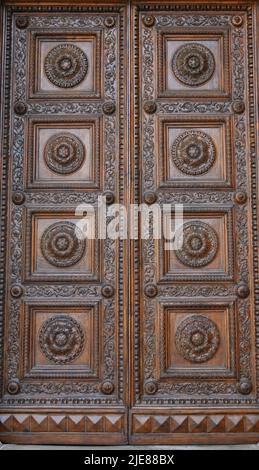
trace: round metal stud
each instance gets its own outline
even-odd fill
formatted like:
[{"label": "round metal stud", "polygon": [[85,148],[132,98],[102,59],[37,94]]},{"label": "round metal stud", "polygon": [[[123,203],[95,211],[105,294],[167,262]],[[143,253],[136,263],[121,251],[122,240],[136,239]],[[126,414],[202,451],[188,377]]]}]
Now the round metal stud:
[{"label": "round metal stud", "polygon": [[113,296],[115,291],[113,286],[108,284],[103,286],[101,291],[103,296],[103,297],[108,298],[109,298]]},{"label": "round metal stud", "polygon": [[24,16],[23,16],[16,18],[16,24],[17,28],[21,29],[25,29],[27,28],[29,24],[29,20],[28,17]]},{"label": "round metal stud", "polygon": [[144,388],[146,394],[151,395],[155,394],[157,392],[158,386],[156,382],[154,381],[149,381],[145,383]]},{"label": "round metal stud", "polygon": [[242,19],[244,18],[238,15],[236,15],[232,17],[232,22],[233,26],[238,27],[242,26],[244,20]]},{"label": "round metal stud", "polygon": [[110,16],[110,17],[105,18],[104,23],[106,27],[111,28],[115,26],[116,22],[115,18]]},{"label": "round metal stud", "polygon": [[10,292],[12,297],[17,298],[21,297],[23,294],[23,290],[22,286],[18,285],[18,284],[11,286]]},{"label": "round metal stud", "polygon": [[14,204],[18,205],[22,205],[24,203],[25,199],[25,194],[21,191],[15,191],[12,195],[12,200]]},{"label": "round metal stud", "polygon": [[250,290],[247,284],[243,283],[242,283],[237,286],[236,290],[238,297],[243,299],[248,297],[250,293]]},{"label": "round metal stud", "polygon": [[244,191],[238,191],[237,193],[236,191],[235,197],[235,201],[239,204],[244,204],[247,200],[247,193]]},{"label": "round metal stud", "polygon": [[106,200],[106,204],[109,205],[113,204],[115,201],[115,196],[113,192],[109,191],[105,191],[103,194],[103,198],[104,196]]},{"label": "round metal stud", "polygon": [[144,25],[147,27],[151,27],[154,26],[155,22],[155,17],[151,15],[145,15],[142,20]]},{"label": "round metal stud", "polygon": [[17,115],[24,115],[27,111],[27,105],[23,102],[16,102],[14,106],[14,110]]},{"label": "round metal stud", "polygon": [[154,204],[156,202],[157,198],[157,196],[155,192],[151,191],[148,191],[144,193],[144,201],[145,203],[151,205],[149,204]]},{"label": "round metal stud", "polygon": [[234,103],[233,101],[232,107],[233,111],[238,114],[242,114],[245,110],[245,103],[242,101],[235,101]]},{"label": "round metal stud", "polygon": [[238,390],[241,394],[246,395],[250,394],[252,390],[252,384],[250,379],[248,378],[241,378],[238,384]]},{"label": "round metal stud", "polygon": [[146,296],[152,298],[156,296],[158,292],[157,286],[153,284],[149,284],[145,287],[144,291]]},{"label": "round metal stud", "polygon": [[104,114],[109,115],[113,114],[115,112],[116,108],[116,107],[115,103],[111,101],[108,101],[103,104],[103,110]]},{"label": "round metal stud", "polygon": [[13,380],[9,382],[7,388],[8,393],[14,395],[18,393],[19,393],[20,389],[20,385],[18,380]]},{"label": "round metal stud", "polygon": [[145,112],[148,114],[154,114],[156,112],[157,108],[156,102],[151,100],[145,102],[143,107]]},{"label": "round metal stud", "polygon": [[108,395],[113,393],[114,389],[114,384],[110,381],[104,381],[101,385],[101,389],[102,393],[106,394]]}]

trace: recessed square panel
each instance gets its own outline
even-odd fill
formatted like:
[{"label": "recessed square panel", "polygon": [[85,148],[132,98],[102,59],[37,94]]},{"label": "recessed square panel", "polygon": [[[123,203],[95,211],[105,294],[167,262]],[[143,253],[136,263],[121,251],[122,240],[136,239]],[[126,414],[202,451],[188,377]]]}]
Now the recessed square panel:
[{"label": "recessed square panel", "polygon": [[161,377],[201,376],[216,377],[226,376],[233,377],[235,373],[235,304],[231,301],[225,302],[214,300],[212,305],[205,302],[173,303],[160,305],[160,325]]},{"label": "recessed square panel", "polygon": [[190,118],[182,118],[164,119],[160,120],[160,131],[159,140],[160,144],[159,153],[159,162],[162,158],[163,165],[158,165],[160,185],[165,186],[194,187],[192,186],[207,187],[230,187],[233,183],[232,169],[233,167],[233,159],[231,142],[232,134],[232,122],[230,118],[220,118],[208,117],[207,119],[194,117]]},{"label": "recessed square panel", "polygon": [[49,118],[43,118],[40,120],[31,120],[29,123],[29,142],[27,151],[25,153],[27,157],[28,186],[47,189],[50,188],[58,188],[62,187],[63,191],[66,187],[95,188],[100,188],[100,177],[99,173],[100,163],[100,124],[99,119],[86,120],[81,118],[76,121],[71,123],[71,119],[66,118],[60,119],[50,122]]},{"label": "recessed square panel", "polygon": [[158,33],[158,61],[159,65],[158,96],[166,96],[170,97],[185,96],[191,97],[204,96],[229,96],[230,92],[229,48],[229,34],[228,29],[223,30],[215,29],[213,32],[195,29],[195,31],[174,29],[174,31],[164,31]]},{"label": "recessed square panel", "polygon": [[32,32],[30,47],[30,73],[31,77],[30,84],[30,97],[46,97],[55,99],[57,98],[77,96],[88,98],[101,96],[101,76],[100,76],[102,56],[101,51],[101,33],[100,31],[77,35],[58,33],[53,31],[43,32],[40,35]]},{"label": "recessed square panel", "polygon": [[168,212],[164,214],[165,224],[165,228],[168,234],[175,230],[175,236],[173,244],[168,243],[165,238],[161,244],[160,259],[161,281],[169,281],[182,279],[191,280],[198,280],[233,279],[233,267],[232,262],[233,258],[232,221],[232,217],[231,208],[223,212],[220,210],[205,208],[199,210],[189,209],[186,207],[184,211],[183,224],[175,229],[174,214]]},{"label": "recessed square panel", "polygon": [[92,238],[85,238],[82,229],[77,227],[76,223],[80,220],[75,217],[73,210],[65,212],[55,211],[50,212],[46,211],[28,211],[27,225],[28,229],[25,257],[25,261],[26,269],[25,278],[29,280],[66,280],[70,282],[73,280],[98,280],[100,264],[99,261],[99,243],[94,237],[96,228],[95,221],[95,217],[93,213],[86,214],[84,218],[84,223]]},{"label": "recessed square panel", "polygon": [[99,307],[97,302],[90,304],[80,304],[67,302],[63,305],[60,301],[50,305],[43,303],[25,305],[24,316],[22,321],[23,337],[23,343],[22,347],[23,355],[23,365],[21,373],[22,378],[42,378],[61,377],[67,374],[71,378],[78,377],[82,378],[97,377],[99,356],[99,335],[98,331],[99,319]]}]

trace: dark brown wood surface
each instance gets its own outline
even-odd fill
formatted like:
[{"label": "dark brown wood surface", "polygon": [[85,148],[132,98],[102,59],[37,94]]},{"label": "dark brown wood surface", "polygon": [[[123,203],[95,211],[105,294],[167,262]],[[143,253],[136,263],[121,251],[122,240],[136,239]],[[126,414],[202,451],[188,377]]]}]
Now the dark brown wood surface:
[{"label": "dark brown wood surface", "polygon": [[[1,157],[1,362],[0,441],[20,443],[109,444],[239,443],[259,441],[258,352],[257,137],[258,110],[257,75],[257,2],[137,2],[78,2],[52,1],[31,2],[10,0],[2,3]],[[75,210],[79,204],[92,204],[97,209],[98,196],[107,194],[110,202],[121,202],[128,208],[131,203],[184,204],[184,244],[182,249],[167,251],[164,240],[79,240],[74,236]],[[94,216],[86,209],[89,225],[95,226]],[[166,214],[167,224],[171,224],[174,214],[173,209]]]}]

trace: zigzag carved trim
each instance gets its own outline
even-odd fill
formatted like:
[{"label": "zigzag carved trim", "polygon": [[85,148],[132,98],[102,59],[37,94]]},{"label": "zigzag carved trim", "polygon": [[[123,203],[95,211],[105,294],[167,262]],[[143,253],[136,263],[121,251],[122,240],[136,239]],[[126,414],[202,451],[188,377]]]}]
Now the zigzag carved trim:
[{"label": "zigzag carved trim", "polygon": [[159,414],[161,415],[137,414],[132,416],[133,424],[133,433],[166,433],[164,434],[189,433],[259,433],[259,414],[200,414],[186,415],[188,414],[171,415]]},{"label": "zigzag carved trim", "polygon": [[0,415],[0,438],[2,433],[40,433],[45,432],[52,433],[64,433],[68,432],[79,433],[123,433],[125,421],[124,420],[124,415],[120,414],[70,414],[64,414],[64,413],[52,415],[46,413],[30,414],[4,414]]}]

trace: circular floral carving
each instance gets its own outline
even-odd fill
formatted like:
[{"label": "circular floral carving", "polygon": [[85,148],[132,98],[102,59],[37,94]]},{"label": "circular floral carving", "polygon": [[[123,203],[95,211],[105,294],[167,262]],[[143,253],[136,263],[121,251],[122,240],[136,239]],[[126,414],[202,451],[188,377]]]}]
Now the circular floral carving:
[{"label": "circular floral carving", "polygon": [[[191,267],[200,267],[209,264],[214,258],[218,249],[218,238],[214,229],[209,225],[200,221],[192,221],[184,223],[183,230],[182,247],[176,250],[176,257],[184,264]],[[176,240],[177,246],[180,246],[181,231],[179,230],[176,234]]]},{"label": "circular floral carving", "polygon": [[44,150],[44,155],[45,161],[50,170],[60,174],[70,174],[75,172],[81,167],[85,157],[85,148],[83,144],[79,138],[74,135],[70,133],[61,133],[63,134],[54,135],[48,140]]},{"label": "circular floral carving", "polygon": [[178,136],[175,140],[172,146],[172,158],[175,165],[180,171],[186,174],[194,176],[206,173],[214,164],[216,156],[216,147],[211,137],[206,133],[199,131],[186,131]]},{"label": "circular floral carving", "polygon": [[49,51],[45,59],[44,65],[44,69],[48,79],[56,86],[62,88],[71,88],[76,86],[83,81],[88,71],[88,60],[86,54],[77,46],[73,44],[60,44]]},{"label": "circular floral carving", "polygon": [[172,63],[172,67],[174,74],[179,81],[188,86],[200,86],[209,80],[213,75],[215,68],[215,60],[211,51],[203,45],[198,43],[189,43],[181,46],[177,49],[173,57]]},{"label": "circular floral carving", "polygon": [[219,346],[220,340],[220,334],[217,325],[210,319],[201,315],[193,315],[188,317],[180,323],[176,331],[175,338],[175,343],[178,353],[190,362],[201,363],[208,361],[214,356]]},{"label": "circular floral carving", "polygon": [[85,247],[86,247],[81,230],[72,222],[65,222],[63,223],[57,222],[48,227],[44,232],[41,239],[41,251],[46,260],[51,264],[58,267],[67,267],[76,264],[82,257],[85,251]]},{"label": "circular floral carving", "polygon": [[79,322],[68,315],[60,315],[53,317],[44,322],[39,332],[39,341],[41,349],[44,354],[49,360],[58,364],[62,364],[70,362],[76,359],[81,353],[83,349],[85,340],[83,330]]}]

